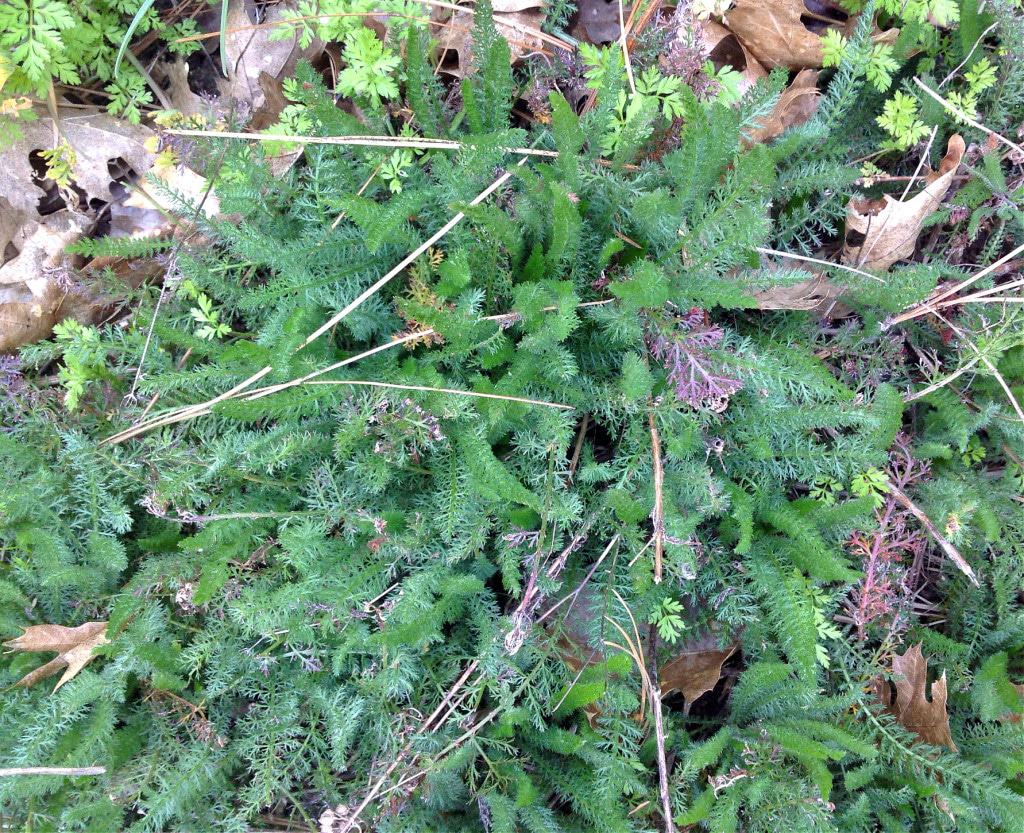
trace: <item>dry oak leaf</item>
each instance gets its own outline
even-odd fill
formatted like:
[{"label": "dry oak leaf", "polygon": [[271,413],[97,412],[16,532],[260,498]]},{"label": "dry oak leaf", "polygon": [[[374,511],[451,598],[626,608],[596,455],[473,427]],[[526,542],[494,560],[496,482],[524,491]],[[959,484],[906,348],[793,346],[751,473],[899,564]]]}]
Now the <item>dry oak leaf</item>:
[{"label": "dry oak leaf", "polygon": [[[75,186],[84,194],[86,203],[96,200],[108,203],[115,201],[124,188],[115,182],[111,172],[129,169],[140,175],[149,171],[156,157],[146,144],[156,136],[147,126],[130,124],[100,111],[58,108],[59,135],[74,149],[76,160],[72,175]],[[0,254],[19,228],[30,221],[43,222],[37,211],[40,199],[48,194],[35,177],[30,158],[33,152],[53,148],[54,127],[52,118],[42,114],[36,121],[26,123],[22,128],[23,137],[0,152],[0,226]],[[179,167],[163,174],[167,185],[187,197],[199,199],[206,181],[187,168]],[[216,213],[207,202],[207,214]],[[84,211],[91,206],[84,204],[79,208]]]},{"label": "dry oak leaf", "polygon": [[779,136],[787,130],[806,123],[817,111],[821,96],[817,83],[819,74],[816,70],[807,68],[800,71],[779,98],[770,114],[749,135],[749,142],[754,144],[767,142]]},{"label": "dry oak leaf", "polygon": [[[113,182],[109,165],[119,159],[140,174],[151,166],[153,157],[144,147],[144,141],[153,133],[145,127],[131,125],[101,112],[58,107],[60,135],[74,150],[76,158],[73,174],[75,184],[85,197],[83,211],[93,199],[108,203],[114,199],[111,189]],[[35,224],[48,222],[39,213],[40,200],[48,195],[34,171],[31,160],[33,153],[54,148],[54,126],[52,118],[41,113],[36,120],[22,124],[22,137],[0,150],[0,259],[13,241],[18,252],[17,237],[25,238],[35,230]]]},{"label": "dry oak leaf", "polygon": [[2,644],[11,651],[38,652],[56,651],[58,656],[28,674],[15,685],[22,687],[27,687],[58,672],[61,668],[66,669],[55,687],[54,692],[77,675],[92,660],[94,648],[110,643],[106,636],[107,622],[88,622],[76,627],[68,627],[49,624],[26,627],[22,635]]},{"label": "dry oak leaf", "polygon": [[[459,11],[453,13],[449,10],[435,7],[431,12],[431,19],[437,22],[432,26],[432,33],[435,37],[441,54],[450,51],[456,54],[457,60],[454,64],[447,60],[441,64],[441,69],[454,76],[461,77],[470,73],[473,61],[473,51],[472,34],[474,23],[472,11]],[[511,61],[516,62],[528,54],[541,50],[545,42],[540,28],[544,20],[545,12],[534,3],[533,7],[518,11],[494,15],[494,22],[497,32],[508,42]]]},{"label": "dry oak leaf", "polygon": [[922,191],[909,200],[901,201],[885,194],[881,199],[853,199],[848,206],[843,262],[866,269],[885,270],[898,261],[913,255],[923,223],[938,207],[951,185],[966,148],[962,137],[955,133],[949,140],[946,153],[937,172],[929,171],[925,178],[926,186]]},{"label": "dry oak leaf", "polygon": [[48,337],[56,323],[70,316],[83,320],[90,320],[93,312],[90,300],[63,287],[59,278],[64,249],[69,244],[80,238],[87,228],[88,222],[83,216],[64,209],[47,216],[40,223],[29,218],[13,233],[9,242],[18,253],[0,267],[0,353],[12,352],[22,345]]},{"label": "dry oak leaf", "polygon": [[659,674],[662,696],[676,690],[682,693],[686,701],[685,708],[687,712],[694,701],[715,687],[722,675],[722,665],[737,651],[738,643],[734,642],[721,649],[718,637],[713,630],[700,637],[689,639],[680,646],[680,652],[662,667]]},{"label": "dry oak leaf", "polygon": [[808,271],[806,280],[791,284],[774,286],[752,293],[759,310],[799,310],[813,312],[833,318],[847,317],[849,309],[837,301],[843,291],[843,286],[832,283],[824,273]]},{"label": "dry oak leaf", "polygon": [[740,74],[738,89],[739,93],[744,94],[761,79],[768,76],[768,72],[734,34],[716,22],[710,20],[702,23],[704,41],[708,54],[708,58],[718,71],[727,65]]},{"label": "dry oak leaf", "polygon": [[286,74],[304,53],[311,58],[323,50],[322,44],[317,40],[310,45],[310,50],[300,50],[296,32],[282,39],[271,39],[277,28],[273,24],[282,22],[286,16],[286,8],[282,5],[268,5],[263,7],[266,13],[258,28],[254,28],[257,24],[258,9],[251,0],[229,0],[227,18],[224,61],[228,72],[228,78],[219,80],[220,93],[225,97],[249,104],[253,114],[265,104],[265,94],[259,80],[263,72],[276,79]]},{"label": "dry oak leaf", "polygon": [[956,753],[957,748],[951,736],[947,708],[947,685],[945,672],[931,687],[931,700],[926,699],[927,679],[927,660],[923,657],[920,642],[907,650],[902,656],[893,655],[893,672],[896,695],[893,700],[889,683],[883,679],[876,679],[874,686],[876,696],[887,712],[893,715],[901,725],[913,733],[923,742],[937,746],[945,746]]},{"label": "dry oak leaf", "polygon": [[725,16],[725,24],[755,56],[763,64],[770,67],[781,66],[797,69],[821,66],[822,54],[820,33],[831,27],[845,30],[848,20],[846,13],[828,3],[799,0],[737,0]]}]

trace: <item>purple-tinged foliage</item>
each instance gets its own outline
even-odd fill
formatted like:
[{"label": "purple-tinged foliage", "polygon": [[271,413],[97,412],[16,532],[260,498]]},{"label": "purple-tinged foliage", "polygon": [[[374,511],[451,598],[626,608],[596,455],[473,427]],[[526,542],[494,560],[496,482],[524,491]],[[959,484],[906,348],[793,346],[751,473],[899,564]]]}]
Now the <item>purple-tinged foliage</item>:
[{"label": "purple-tinged foliage", "polygon": [[25,406],[23,398],[27,388],[21,368],[21,360],[16,356],[0,355],[0,413],[13,417],[24,410]]},{"label": "purple-tinged foliage", "polygon": [[[849,542],[849,549],[862,560],[863,579],[851,595],[847,608],[860,639],[865,639],[867,626],[873,622],[886,621],[890,632],[898,632],[906,627],[908,608],[913,598],[927,539],[912,514],[890,494],[876,512],[878,527],[870,534],[855,532]],[[907,437],[897,436],[890,458],[889,479],[898,489],[904,490],[928,476],[929,465],[911,457]]]},{"label": "purple-tinged foliage", "polygon": [[652,328],[647,337],[648,346],[653,356],[662,363],[668,375],[668,380],[677,398],[697,409],[718,412],[724,411],[731,396],[742,388],[742,382],[722,372],[709,352],[718,348],[724,339],[724,333],[721,328],[709,322],[703,310],[695,308],[676,318],[674,329]]},{"label": "purple-tinged foliage", "polygon": [[25,388],[20,359],[16,356],[0,355],[0,387],[7,396],[16,396]]}]

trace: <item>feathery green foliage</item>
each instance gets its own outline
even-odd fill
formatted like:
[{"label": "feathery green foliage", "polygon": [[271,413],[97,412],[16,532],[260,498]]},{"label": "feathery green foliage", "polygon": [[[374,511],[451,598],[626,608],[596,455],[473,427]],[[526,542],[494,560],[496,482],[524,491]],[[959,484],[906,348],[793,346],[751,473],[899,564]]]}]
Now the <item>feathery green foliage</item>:
[{"label": "feathery green foliage", "polygon": [[[307,144],[302,162],[276,180],[262,164],[260,147],[229,144],[207,158],[225,218],[199,221],[209,246],[168,250],[165,288],[117,323],[65,329],[55,342],[25,350],[22,369],[6,366],[0,456],[9,481],[0,500],[0,631],[13,637],[21,626],[106,621],[109,644],[62,689],[10,687],[40,662],[35,653],[3,656],[0,755],[6,766],[106,766],[103,776],[0,778],[0,806],[14,824],[31,830],[242,831],[287,819],[297,829],[408,831],[642,831],[665,828],[647,675],[683,652],[734,644],[715,689],[688,703],[679,692],[663,697],[668,794],[677,827],[714,831],[1019,830],[1024,749],[1018,689],[1024,642],[1024,522],[1020,507],[1024,432],[994,372],[979,369],[968,399],[947,385],[908,405],[903,394],[921,383],[912,353],[968,361],[926,324],[882,332],[878,322],[892,311],[862,276],[834,273],[857,315],[828,335],[842,350],[823,349],[823,323],[811,312],[758,310],[757,291],[794,280],[755,251],[768,245],[810,251],[835,232],[851,176],[849,116],[867,90],[840,66],[817,118],[764,147],[744,141],[760,105],[780,92],[775,76],[737,106],[675,88],[682,124],[641,94],[630,99],[618,52],[609,49],[588,75],[598,103],[581,117],[559,91],[548,95],[552,120],[529,135],[509,122],[518,82],[486,2],[476,4],[474,63],[455,114],[432,78],[424,32],[409,31],[400,72],[412,130],[458,138],[462,148],[423,153],[395,189],[374,179],[379,149]],[[933,668],[946,669],[952,749],[925,746],[869,693],[899,644],[921,642]],[[364,89],[369,128],[338,108],[312,68],[300,65],[295,91],[314,135],[385,132],[391,88]],[[1024,382],[1020,327],[1001,326],[976,345],[1015,392]],[[890,272],[904,306],[924,298],[952,267],[939,263]],[[899,489],[978,573],[973,586],[897,498]],[[465,217],[368,298],[364,292],[461,211]],[[560,152],[519,164],[522,146]],[[102,251],[134,257],[148,253],[114,242]],[[346,307],[334,326],[307,344],[307,336]],[[488,200],[472,201],[507,172]]]}]

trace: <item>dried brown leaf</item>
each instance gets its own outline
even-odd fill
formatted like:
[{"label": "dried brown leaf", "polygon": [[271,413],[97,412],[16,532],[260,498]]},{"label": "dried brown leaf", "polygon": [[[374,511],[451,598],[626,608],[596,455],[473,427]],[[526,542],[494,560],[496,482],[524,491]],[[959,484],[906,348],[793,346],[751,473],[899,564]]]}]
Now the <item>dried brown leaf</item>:
[{"label": "dried brown leaf", "polygon": [[705,46],[708,52],[708,58],[718,71],[727,65],[740,74],[738,89],[740,93],[745,93],[761,79],[768,75],[767,71],[733,33],[713,20],[702,23]]},{"label": "dried brown leaf", "polygon": [[[96,199],[109,203],[113,198],[110,187],[113,182],[107,164],[121,158],[140,175],[152,165],[153,155],[143,145],[153,132],[144,126],[130,124],[100,111],[58,108],[60,134],[74,149],[78,161],[74,169],[74,182],[85,194],[86,201]],[[37,120],[22,124],[22,138],[0,151],[0,208],[4,199],[13,210],[24,213],[26,219],[38,219],[37,205],[46,192],[33,178],[34,174],[29,157],[35,151],[50,149],[54,146],[53,120],[42,113]]]},{"label": "dried brown leaf", "polygon": [[83,234],[88,224],[85,217],[63,209],[38,221],[26,219],[9,242],[19,253],[0,268],[0,353],[13,351],[22,345],[47,337],[55,324],[67,317],[88,318],[89,302],[60,285],[59,266],[65,247]]},{"label": "dried brown leaf", "polygon": [[606,0],[579,0],[577,22],[571,33],[577,38],[594,44],[611,43],[619,39],[620,35],[619,16],[617,3]]},{"label": "dried brown leaf", "polygon": [[757,308],[763,310],[801,310],[822,313],[831,310],[832,317],[839,317],[837,313],[847,313],[846,309],[839,310],[835,301],[842,293],[842,287],[830,282],[824,274],[808,272],[808,279],[797,283],[772,287],[754,292]]},{"label": "dried brown leaf", "polygon": [[843,28],[848,17],[824,3],[816,4],[822,12],[813,11],[801,0],[736,0],[734,6],[725,15],[725,24],[764,65],[769,67],[782,66],[796,69],[821,66],[822,52],[820,35],[828,28]]},{"label": "dried brown leaf", "polygon": [[880,199],[853,199],[848,206],[843,262],[863,268],[885,270],[898,261],[912,256],[924,221],[936,210],[950,187],[965,152],[965,144],[961,135],[955,134],[949,140],[946,153],[937,172],[929,171],[925,178],[926,187],[910,200],[900,201],[886,194]]},{"label": "dried brown leaf", "polygon": [[[259,81],[262,72],[275,78],[279,77],[300,52],[297,35],[293,33],[283,39],[270,40],[277,27],[267,26],[257,29],[251,28],[256,22],[256,6],[243,0],[229,0],[224,58],[229,78],[220,82],[221,95],[251,105],[251,112],[259,111],[265,101],[265,95]],[[287,12],[283,5],[267,5],[264,23],[271,24],[281,21]]]},{"label": "dried brown leaf", "polygon": [[[471,11],[451,13],[447,10],[434,8],[431,17],[439,23],[432,28],[437,41],[437,46],[442,52],[451,51],[457,54],[457,63],[446,62],[441,67],[445,72],[460,77],[471,71],[473,58],[472,45],[473,16]],[[544,11],[540,8],[528,8],[521,11],[502,14],[493,20],[497,31],[509,44],[511,61],[515,62],[530,53],[542,49],[545,43],[535,33],[539,31],[544,19]]]},{"label": "dried brown leaf", "polygon": [[817,87],[818,71],[808,68],[800,71],[780,97],[772,111],[749,136],[749,141],[753,144],[767,142],[777,137],[789,129],[805,123],[814,115],[820,102],[821,94]]},{"label": "dried brown leaf", "polygon": [[16,685],[22,687],[27,687],[64,669],[64,673],[53,690],[55,691],[78,674],[92,660],[94,649],[109,642],[106,636],[107,622],[88,622],[76,627],[68,627],[49,624],[26,627],[21,636],[3,643],[9,650],[27,652],[58,652],[56,657],[23,677]]},{"label": "dried brown leaf", "polygon": [[718,638],[713,631],[699,638],[688,640],[681,645],[679,653],[661,668],[659,675],[662,695],[676,690],[683,694],[688,707],[698,698],[714,688],[721,677],[722,664],[735,653],[738,647],[736,641],[721,649]]},{"label": "dried brown leaf", "polygon": [[907,729],[915,734],[922,742],[937,746],[945,746],[955,752],[957,748],[951,736],[947,708],[947,687],[945,671],[931,686],[931,700],[927,700],[927,660],[923,657],[920,642],[907,650],[902,656],[893,655],[893,672],[896,696],[892,697],[890,686],[886,680],[879,679],[874,682],[875,693],[880,703]]},{"label": "dried brown leaf", "polygon": [[[9,351],[49,335],[54,324],[70,316],[86,321],[95,314],[91,300],[68,286],[61,273],[62,254],[67,245],[80,238],[94,221],[95,202],[150,208],[163,198],[156,188],[151,202],[134,192],[127,200],[122,199],[123,187],[114,183],[133,173],[141,176],[150,171],[155,159],[149,141],[156,135],[146,126],[128,124],[100,111],[58,108],[58,122],[62,139],[74,149],[73,185],[80,205],[40,216],[39,201],[51,194],[40,185],[30,161],[33,153],[53,147],[54,120],[43,114],[35,121],[24,124],[21,138],[0,152],[0,249],[7,259],[0,268],[0,351]],[[172,190],[197,201],[206,189],[207,181],[187,168],[177,166],[156,173]],[[120,236],[144,236],[161,232],[153,227],[153,213],[123,213],[116,233]],[[213,196],[203,206],[208,215],[219,209]],[[141,228],[131,228],[133,217],[143,223]]]},{"label": "dried brown leaf", "polygon": [[186,61],[180,58],[174,61],[166,61],[157,63],[153,71],[153,75],[156,80],[167,82],[166,96],[175,109],[185,116],[207,115],[211,108],[202,98],[193,91],[189,83],[189,67]]}]

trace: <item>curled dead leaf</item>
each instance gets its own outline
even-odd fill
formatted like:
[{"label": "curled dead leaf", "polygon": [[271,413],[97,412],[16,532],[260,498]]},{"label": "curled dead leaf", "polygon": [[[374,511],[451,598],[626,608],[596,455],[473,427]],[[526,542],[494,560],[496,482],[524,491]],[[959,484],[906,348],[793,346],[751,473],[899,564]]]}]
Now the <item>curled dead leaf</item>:
[{"label": "curled dead leaf", "polygon": [[94,648],[110,643],[106,636],[107,622],[88,622],[76,627],[68,627],[49,624],[26,627],[20,636],[3,644],[8,650],[27,652],[58,652],[56,657],[23,677],[16,685],[20,687],[27,687],[64,669],[64,673],[53,690],[55,691],[78,674],[92,660]]},{"label": "curled dead leaf", "polygon": [[800,71],[786,89],[781,94],[772,111],[749,136],[749,143],[754,144],[767,142],[779,136],[787,130],[805,123],[814,115],[820,102],[821,94],[817,86],[819,72],[808,68]]},{"label": "curled dead leaf", "polygon": [[40,221],[28,220],[13,234],[10,244],[18,251],[17,255],[0,267],[0,353],[15,351],[20,346],[48,336],[56,323],[70,316],[87,320],[91,313],[89,302],[62,284],[60,266],[65,247],[83,235],[88,223],[84,217],[66,209],[47,216]]},{"label": "curled dead leaf", "polygon": [[848,206],[843,262],[863,268],[885,270],[897,262],[913,255],[922,226],[927,217],[937,209],[951,185],[966,148],[962,137],[955,133],[949,140],[946,153],[937,172],[929,171],[925,178],[926,187],[910,200],[900,201],[886,194],[881,199],[853,199]]},{"label": "curled dead leaf", "polygon": [[193,91],[189,83],[189,67],[186,61],[180,58],[174,61],[164,61],[156,64],[153,71],[153,76],[157,81],[166,82],[167,86],[166,95],[172,106],[184,116],[188,117],[209,115],[210,107],[202,98]]},{"label": "curled dead leaf", "polygon": [[768,75],[767,71],[733,33],[713,20],[709,20],[702,23],[705,44],[709,59],[718,71],[727,65],[740,74],[741,78],[738,87],[739,93],[745,93],[761,79]]},{"label": "curled dead leaf", "polygon": [[268,24],[280,23],[286,16],[287,10],[283,4],[269,4],[264,7],[265,15],[260,28],[255,28],[258,9],[250,0],[229,0],[225,41],[225,62],[228,72],[228,79],[219,81],[222,96],[250,105],[250,115],[257,114],[267,101],[264,90],[260,83],[260,75],[265,73],[275,79],[285,76],[301,57],[312,57],[322,51],[323,44],[315,41],[308,50],[301,50],[295,32],[282,39],[271,39],[277,27]]},{"label": "curled dead leaf", "polygon": [[893,699],[890,685],[886,680],[877,679],[874,684],[875,695],[888,713],[892,714],[904,727],[916,735],[922,742],[937,746],[945,746],[955,752],[957,748],[951,736],[947,708],[947,685],[945,671],[942,677],[931,685],[931,700],[927,700],[927,660],[923,657],[920,642],[907,650],[902,656],[893,655],[893,672],[896,695]]},{"label": "curled dead leaf", "polygon": [[807,272],[808,279],[795,283],[776,286],[754,292],[757,308],[763,310],[798,310],[815,312],[821,314],[828,312],[831,317],[840,317],[848,313],[847,309],[838,305],[837,300],[842,293],[842,287],[833,283],[822,273]]}]

